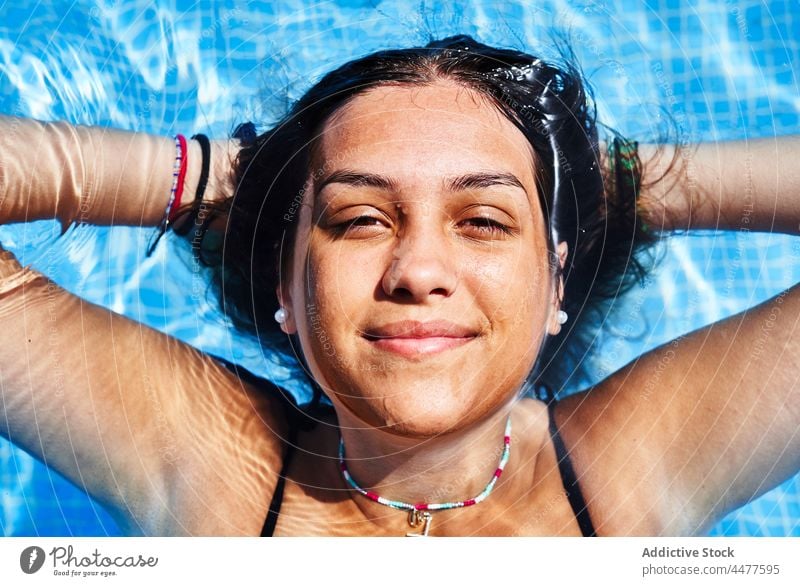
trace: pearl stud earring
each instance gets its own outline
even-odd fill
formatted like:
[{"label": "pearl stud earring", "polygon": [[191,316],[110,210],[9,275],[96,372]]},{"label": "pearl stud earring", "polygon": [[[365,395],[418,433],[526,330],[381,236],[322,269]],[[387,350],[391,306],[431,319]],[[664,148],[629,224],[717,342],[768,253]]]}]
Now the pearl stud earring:
[{"label": "pearl stud earring", "polygon": [[561,325],[565,324],[568,320],[568,315],[565,311],[561,310],[560,309],[557,313],[557,322],[560,326]]},{"label": "pearl stud earring", "polygon": [[274,317],[275,321],[280,324],[284,324],[286,321],[287,317],[287,313],[285,309],[281,307],[275,312]]}]

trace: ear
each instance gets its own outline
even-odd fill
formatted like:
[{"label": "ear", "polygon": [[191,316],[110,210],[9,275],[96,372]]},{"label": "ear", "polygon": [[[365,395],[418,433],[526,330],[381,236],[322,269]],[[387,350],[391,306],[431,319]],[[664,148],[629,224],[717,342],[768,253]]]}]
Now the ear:
[{"label": "ear", "polygon": [[[561,308],[563,298],[564,286],[563,277],[560,273],[553,292],[552,304],[548,326],[548,333],[551,335],[557,335],[561,330],[562,325],[558,321],[558,312]],[[564,268],[568,254],[568,246],[566,241],[561,241],[556,248],[556,253],[561,271]]]},{"label": "ear", "polygon": [[281,308],[283,308],[286,313],[286,318],[284,323],[279,324],[281,330],[288,335],[294,334],[297,332],[297,328],[292,304],[291,295],[285,294],[282,290],[281,286],[276,286],[276,294]]}]

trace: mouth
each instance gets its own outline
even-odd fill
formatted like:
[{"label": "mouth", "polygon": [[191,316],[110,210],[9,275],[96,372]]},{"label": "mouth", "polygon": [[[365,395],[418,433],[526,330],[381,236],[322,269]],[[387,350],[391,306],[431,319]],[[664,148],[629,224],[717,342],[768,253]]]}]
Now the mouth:
[{"label": "mouth", "polygon": [[452,322],[441,320],[426,322],[407,320],[387,324],[367,329],[362,336],[376,349],[409,358],[433,355],[465,345],[479,336],[479,330]]}]

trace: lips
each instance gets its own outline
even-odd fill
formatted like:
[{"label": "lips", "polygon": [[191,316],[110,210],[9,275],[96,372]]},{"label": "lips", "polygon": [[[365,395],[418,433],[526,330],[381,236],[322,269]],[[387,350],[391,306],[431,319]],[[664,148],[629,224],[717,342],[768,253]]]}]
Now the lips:
[{"label": "lips", "polygon": [[409,357],[415,357],[434,354],[465,345],[477,337],[480,333],[477,329],[444,320],[439,320],[424,322],[409,320],[405,320],[368,328],[362,336],[378,349]]}]

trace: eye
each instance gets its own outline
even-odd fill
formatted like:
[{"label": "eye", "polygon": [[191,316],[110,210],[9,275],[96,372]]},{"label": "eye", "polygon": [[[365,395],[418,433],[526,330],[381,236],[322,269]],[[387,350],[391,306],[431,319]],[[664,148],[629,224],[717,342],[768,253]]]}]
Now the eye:
[{"label": "eye", "polygon": [[493,236],[504,236],[513,234],[514,230],[510,227],[494,219],[486,217],[474,217],[461,222],[461,226],[465,227],[467,231],[480,237]]},{"label": "eye", "polygon": [[380,219],[376,217],[367,215],[361,215],[339,223],[334,226],[334,230],[341,235],[349,234],[354,235],[370,235],[376,233],[385,227],[384,222]]}]

